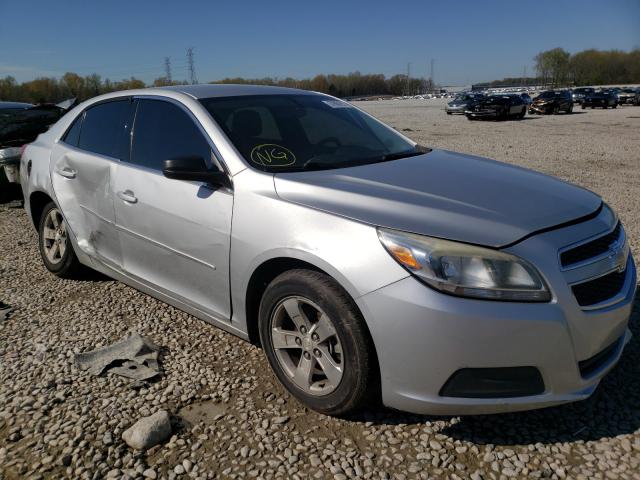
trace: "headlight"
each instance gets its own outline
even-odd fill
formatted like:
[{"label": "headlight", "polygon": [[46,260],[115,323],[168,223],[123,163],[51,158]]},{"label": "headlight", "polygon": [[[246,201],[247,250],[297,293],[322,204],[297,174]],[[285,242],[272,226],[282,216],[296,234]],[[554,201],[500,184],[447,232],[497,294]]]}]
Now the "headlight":
[{"label": "headlight", "polygon": [[536,302],[548,302],[551,298],[550,292],[541,276],[531,264],[513,255],[496,250],[420,235],[379,228],[378,233],[381,242],[394,259],[414,275],[428,285],[440,291],[459,296],[493,300]]}]

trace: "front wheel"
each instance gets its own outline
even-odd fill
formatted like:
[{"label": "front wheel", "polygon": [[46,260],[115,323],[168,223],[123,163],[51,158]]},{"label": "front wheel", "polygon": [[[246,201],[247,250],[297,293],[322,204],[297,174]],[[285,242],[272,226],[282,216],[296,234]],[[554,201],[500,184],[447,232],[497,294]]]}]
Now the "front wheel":
[{"label": "front wheel", "polygon": [[571,114],[573,110],[573,104],[571,104],[568,108],[566,112],[566,113]]},{"label": "front wheel", "polygon": [[303,404],[321,413],[332,415],[342,415],[355,411],[361,407],[376,383],[376,364],[371,341],[362,318],[351,298],[337,282],[323,273],[307,270],[291,270],[280,275],[270,283],[261,301],[259,312],[259,326],[261,343],[274,374],[287,390]]},{"label": "front wheel", "polygon": [[58,276],[63,278],[67,278],[71,277],[80,270],[81,266],[73,249],[69,235],[69,231],[66,222],[61,212],[55,203],[51,202],[44,207],[39,224],[39,249],[43,262],[48,270]]}]

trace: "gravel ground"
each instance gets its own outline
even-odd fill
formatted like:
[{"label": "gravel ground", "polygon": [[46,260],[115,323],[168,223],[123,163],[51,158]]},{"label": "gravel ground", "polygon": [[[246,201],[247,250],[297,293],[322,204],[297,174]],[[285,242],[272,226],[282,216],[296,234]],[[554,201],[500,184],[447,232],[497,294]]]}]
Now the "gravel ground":
[{"label": "gravel ground", "polygon": [[[39,259],[35,234],[22,208],[0,205],[0,299],[16,308],[10,319],[0,322],[0,479],[35,478],[322,478],[337,479],[482,478],[640,478],[640,301],[636,305],[630,325],[635,334],[622,359],[588,401],[525,413],[468,417],[425,417],[378,409],[347,419],[326,418],[300,406],[277,385],[259,349],[124,285],[98,275],[81,281],[60,280],[46,272]],[[639,248],[640,108],[632,107],[506,122],[473,122],[445,115],[439,101],[383,101],[357,104],[426,145],[484,155],[554,174],[597,191],[619,212],[628,229],[636,256]],[[162,377],[143,385],[112,375],[93,377],[74,366],[73,354],[112,343],[134,329],[161,345]],[[172,413],[173,437],[144,453],[132,450],[121,439],[122,432],[138,420],[163,408]]]}]

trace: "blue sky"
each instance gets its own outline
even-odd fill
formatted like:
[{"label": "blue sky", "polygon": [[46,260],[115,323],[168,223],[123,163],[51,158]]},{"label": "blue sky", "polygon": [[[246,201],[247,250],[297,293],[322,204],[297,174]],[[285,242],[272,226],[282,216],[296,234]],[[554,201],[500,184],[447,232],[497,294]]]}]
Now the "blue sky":
[{"label": "blue sky", "polygon": [[174,79],[187,79],[186,48],[194,47],[197,78],[202,82],[228,77],[309,77],[319,73],[346,73],[357,70],[363,73],[403,74],[411,61],[411,76],[428,76],[430,60],[435,59],[435,79],[439,84],[454,85],[521,75],[526,65],[528,74],[533,72],[533,56],[540,51],[559,46],[573,52],[589,48],[629,50],[640,45],[640,0],[554,0],[517,1],[497,0],[467,1],[373,1],[325,0],[320,2],[290,1],[157,1],[0,0],[0,76],[12,75],[20,81],[72,71],[85,75],[94,72],[114,80],[133,75],[148,82],[164,74],[164,56],[171,57]]}]

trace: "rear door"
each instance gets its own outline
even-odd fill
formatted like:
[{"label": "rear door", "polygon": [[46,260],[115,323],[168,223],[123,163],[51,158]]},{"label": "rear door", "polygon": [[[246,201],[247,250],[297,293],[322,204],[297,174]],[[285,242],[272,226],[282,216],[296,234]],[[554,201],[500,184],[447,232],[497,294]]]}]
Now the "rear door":
[{"label": "rear door", "polygon": [[117,164],[128,152],[127,141],[132,109],[132,101],[129,97],[96,104],[90,107],[78,116],[61,140],[53,146],[51,161],[51,177],[55,196],[67,223],[77,240],[79,248],[84,252],[112,267],[119,267],[121,263],[119,239],[115,226],[115,220],[112,184]]},{"label": "rear door", "polygon": [[173,100],[138,98],[133,129],[130,159],[118,166],[114,184],[116,221],[122,247],[123,267],[128,274],[171,296],[222,319],[230,318],[229,273],[229,254],[233,197],[232,191],[224,188],[214,188],[203,183],[168,179],[162,175],[162,164],[165,159],[196,155],[212,163],[212,146],[197,121],[186,108]]}]

